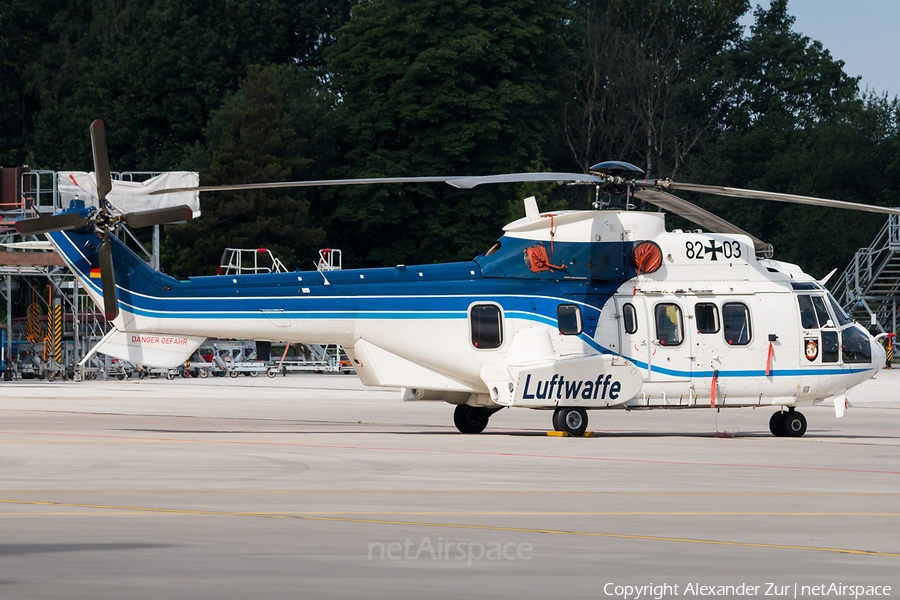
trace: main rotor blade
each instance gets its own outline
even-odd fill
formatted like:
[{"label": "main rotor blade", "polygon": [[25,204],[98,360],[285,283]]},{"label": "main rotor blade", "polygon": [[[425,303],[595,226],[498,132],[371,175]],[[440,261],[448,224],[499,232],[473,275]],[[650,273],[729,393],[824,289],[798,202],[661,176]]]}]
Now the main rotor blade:
[{"label": "main rotor blade", "polygon": [[767,256],[771,256],[773,251],[771,246],[740,228],[694,204],[668,193],[653,189],[635,190],[635,196],[643,200],[697,224],[711,232],[746,235],[752,240],[757,253]]},{"label": "main rotor blade", "polygon": [[483,184],[518,183],[523,182],[556,182],[560,184],[575,183],[605,183],[605,179],[593,175],[561,172],[542,172],[540,173],[515,173],[484,176],[462,177],[450,178],[445,182],[454,187],[464,189],[470,189]]},{"label": "main rotor blade", "polygon": [[334,180],[321,180],[243,184],[173,188],[152,191],[148,195],[155,195],[184,192],[226,191],[304,187],[353,185],[400,183],[424,183],[447,182],[452,179],[459,179],[452,177],[396,177],[391,178],[342,179]]},{"label": "main rotor blade", "polygon": [[192,212],[191,208],[185,205],[180,206],[129,213],[123,215],[122,220],[131,228],[138,228],[150,226],[184,221],[188,221],[192,219]]},{"label": "main rotor blade", "polygon": [[70,213],[59,214],[46,217],[16,221],[15,226],[17,232],[23,235],[34,235],[56,231],[74,229],[85,226],[89,221],[76,212]]},{"label": "main rotor blade", "polygon": [[92,122],[90,129],[94,166],[98,196],[101,207],[103,206],[106,195],[111,191],[112,187],[109,164],[105,133],[105,128],[103,120],[98,119]]},{"label": "main rotor blade", "polygon": [[667,187],[673,189],[718,195],[722,196],[776,201],[846,209],[888,214],[900,214],[900,209],[877,206],[850,202],[780,193],[716,186],[670,182]]},{"label": "main rotor blade", "polygon": [[104,304],[105,317],[107,321],[111,321],[115,319],[119,311],[111,247],[110,239],[106,239],[103,243],[98,251],[99,263],[101,274],[101,282]]},{"label": "main rotor blade", "polygon": [[155,195],[184,192],[228,191],[260,189],[270,189],[302,187],[406,183],[446,183],[459,189],[469,189],[482,184],[491,184],[524,182],[593,183],[604,183],[604,179],[593,175],[570,173],[548,173],[517,173],[483,176],[411,177],[368,178],[358,179],[316,180],[307,181],[243,184],[173,188],[153,191],[148,195]]}]

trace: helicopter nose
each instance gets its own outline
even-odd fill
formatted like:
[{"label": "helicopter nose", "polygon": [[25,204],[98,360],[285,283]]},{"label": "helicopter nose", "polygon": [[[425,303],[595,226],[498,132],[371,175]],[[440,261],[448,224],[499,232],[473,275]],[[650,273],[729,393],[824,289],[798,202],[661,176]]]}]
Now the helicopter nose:
[{"label": "helicopter nose", "polygon": [[872,363],[880,369],[885,366],[886,358],[886,351],[884,347],[881,343],[874,339],[870,342],[872,346]]}]

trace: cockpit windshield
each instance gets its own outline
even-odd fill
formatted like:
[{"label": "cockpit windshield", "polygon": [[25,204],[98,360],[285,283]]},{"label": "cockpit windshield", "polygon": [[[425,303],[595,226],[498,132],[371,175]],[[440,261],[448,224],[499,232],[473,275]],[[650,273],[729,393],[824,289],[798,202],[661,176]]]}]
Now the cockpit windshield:
[{"label": "cockpit windshield", "polygon": [[834,298],[831,293],[826,291],[826,294],[832,308],[832,312],[833,312],[837,320],[839,326],[844,326],[850,324],[851,320]]}]

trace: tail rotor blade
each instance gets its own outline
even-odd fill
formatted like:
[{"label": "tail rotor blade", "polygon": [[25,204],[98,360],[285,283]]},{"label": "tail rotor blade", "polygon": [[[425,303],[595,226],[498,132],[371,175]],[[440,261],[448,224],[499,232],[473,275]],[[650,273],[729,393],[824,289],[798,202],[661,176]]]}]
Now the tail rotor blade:
[{"label": "tail rotor blade", "polygon": [[90,131],[97,190],[101,208],[105,205],[105,196],[111,191],[112,187],[104,124],[103,119],[98,119],[92,122]]},{"label": "tail rotor blade", "polygon": [[122,219],[131,228],[140,228],[155,225],[187,221],[192,219],[192,212],[191,208],[185,205],[180,206],[129,213],[125,214]]},{"label": "tail rotor blade", "polygon": [[56,231],[72,229],[76,229],[84,226],[89,222],[84,217],[77,213],[73,212],[35,219],[20,220],[15,223],[15,227],[18,233],[24,235],[34,235]]},{"label": "tail rotor blade", "polygon": [[103,294],[105,317],[107,321],[111,321],[115,319],[119,312],[111,246],[109,239],[103,242],[98,252],[101,275],[101,284]]}]

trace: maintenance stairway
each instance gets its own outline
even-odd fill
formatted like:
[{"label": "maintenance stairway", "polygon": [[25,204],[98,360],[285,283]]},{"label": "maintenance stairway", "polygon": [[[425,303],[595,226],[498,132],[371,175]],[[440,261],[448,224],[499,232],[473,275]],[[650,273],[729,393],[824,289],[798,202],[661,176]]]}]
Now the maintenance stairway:
[{"label": "maintenance stairway", "polygon": [[869,323],[880,332],[896,332],[897,324],[897,305],[900,300],[900,215],[889,215],[889,219],[870,246],[857,251],[851,262],[832,288],[832,293],[844,309],[854,318],[863,323]]}]

